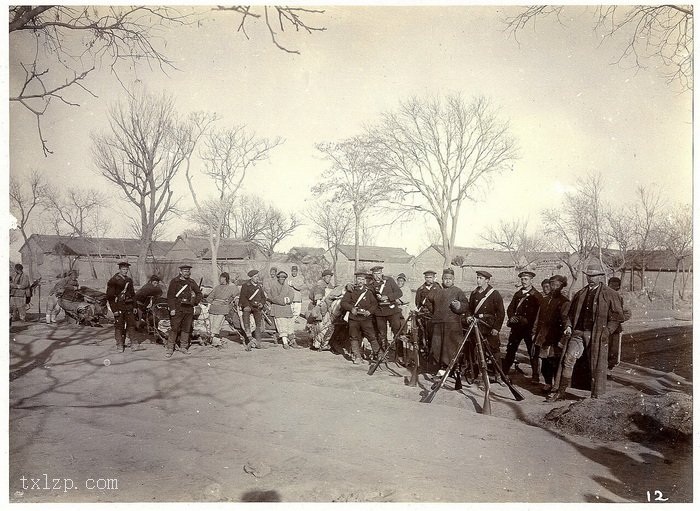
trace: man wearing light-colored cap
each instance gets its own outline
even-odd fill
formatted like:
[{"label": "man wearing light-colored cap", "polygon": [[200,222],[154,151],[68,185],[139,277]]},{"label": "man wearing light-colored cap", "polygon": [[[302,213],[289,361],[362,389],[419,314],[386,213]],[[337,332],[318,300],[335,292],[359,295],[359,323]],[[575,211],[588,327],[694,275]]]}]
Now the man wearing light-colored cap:
[{"label": "man wearing light-colored cap", "polygon": [[190,277],[192,265],[184,264],[179,267],[179,275],[171,280],[168,287],[167,296],[171,326],[166,347],[166,359],[171,357],[177,344],[179,343],[179,351],[184,354],[189,354],[190,335],[194,318],[194,306],[198,305],[202,298],[202,293],[197,283]]},{"label": "man wearing light-colored cap", "polygon": [[596,398],[605,393],[608,367],[608,348],[611,333],[616,331],[624,319],[622,304],[619,294],[604,284],[605,272],[599,264],[592,263],[584,271],[588,284],[576,293],[572,298],[564,334],[571,336],[563,351],[563,366],[559,370],[558,381],[553,393],[548,396],[547,401],[556,401],[564,399],[566,390],[571,384],[577,362],[587,349],[590,373],[581,376],[582,387],[590,383],[591,397]]},{"label": "man wearing light-colored cap", "polygon": [[116,343],[115,350],[120,353],[124,351],[127,333],[131,341],[131,349],[136,350],[139,344],[135,337],[135,293],[132,278],[128,275],[130,266],[129,262],[120,262],[118,265],[118,272],[110,278],[107,284],[106,297],[114,316],[115,338]]},{"label": "man wearing light-colored cap", "polygon": [[300,316],[302,308],[302,296],[301,291],[304,284],[304,278],[299,273],[299,269],[297,265],[293,265],[291,268],[291,272],[286,281],[289,286],[293,289],[294,293],[292,304],[292,313],[295,320]]},{"label": "man wearing light-colored cap", "polygon": [[516,353],[520,344],[524,339],[530,361],[532,371],[530,376],[534,382],[539,382],[539,356],[533,352],[532,332],[542,298],[541,294],[533,287],[532,283],[535,273],[530,271],[523,271],[518,274],[522,286],[515,292],[507,309],[508,325],[511,331],[509,337],[503,364],[503,371],[507,376],[516,357]]},{"label": "man wearing light-colored cap", "polygon": [[559,343],[563,336],[570,305],[569,299],[562,291],[567,284],[566,276],[554,275],[548,281],[550,288],[549,294],[542,299],[533,335],[534,342],[538,349],[538,354],[541,359],[541,373],[545,381],[543,390],[546,394],[551,391],[559,362],[561,358],[562,350]]}]

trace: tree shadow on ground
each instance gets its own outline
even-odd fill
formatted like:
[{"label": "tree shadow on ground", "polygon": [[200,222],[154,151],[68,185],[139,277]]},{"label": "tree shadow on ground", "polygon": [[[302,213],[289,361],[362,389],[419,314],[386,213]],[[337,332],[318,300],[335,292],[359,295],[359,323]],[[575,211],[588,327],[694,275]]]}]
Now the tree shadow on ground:
[{"label": "tree shadow on ground", "polygon": [[[584,441],[579,442],[572,436],[561,433],[552,428],[546,427],[528,417],[516,403],[508,403],[521,422],[542,429],[558,439],[570,445],[583,455],[592,461],[608,468],[613,477],[595,476],[591,478],[610,492],[618,496],[625,502],[647,502],[647,491],[661,490],[671,502],[693,502],[692,475],[692,459],[688,458],[687,469],[679,476],[684,480],[673,479],[673,484],[669,487],[662,476],[667,475],[669,465],[680,455],[685,457],[687,451],[692,448],[692,441],[690,436],[669,435],[667,439],[660,441],[658,436],[654,436],[649,430],[658,429],[660,425],[647,417],[637,419],[637,425],[644,431],[628,433],[628,440],[646,447],[652,452],[648,452],[637,455],[610,448],[606,446],[590,447]],[[607,502],[612,501],[597,494],[585,494],[586,502]],[[625,448],[623,440],[621,447]],[[549,469],[556,470],[556,466]]]}]

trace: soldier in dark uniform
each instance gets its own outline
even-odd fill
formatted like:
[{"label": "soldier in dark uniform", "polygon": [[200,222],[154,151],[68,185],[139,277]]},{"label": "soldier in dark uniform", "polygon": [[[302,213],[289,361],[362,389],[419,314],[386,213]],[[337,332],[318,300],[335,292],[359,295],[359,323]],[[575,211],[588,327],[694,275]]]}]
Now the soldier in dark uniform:
[{"label": "soldier in dark uniform", "polygon": [[430,351],[431,359],[443,368],[447,366],[454,357],[464,337],[460,309],[466,310],[467,304],[467,298],[462,289],[454,285],[454,271],[450,268],[443,270],[441,288],[434,288],[427,296],[425,304],[432,318],[432,338]]},{"label": "soldier in dark uniform", "polygon": [[185,354],[189,354],[189,340],[194,317],[194,307],[202,300],[202,293],[196,282],[190,278],[191,265],[184,264],[179,267],[180,275],[171,280],[168,289],[167,296],[170,313],[171,328],[166,348],[166,358],[170,358],[174,351],[176,343],[179,336],[180,351]]},{"label": "soldier in dark uniform", "polygon": [[520,344],[524,339],[531,364],[533,381],[539,381],[539,354],[533,352],[532,332],[543,296],[532,286],[532,280],[535,276],[535,272],[523,271],[518,276],[521,280],[522,287],[515,293],[507,309],[508,320],[507,324],[511,329],[502,370],[507,374],[515,360],[517,350]]},{"label": "soldier in dark uniform", "polygon": [[[367,285],[373,293],[378,303],[378,307],[375,317],[375,322],[378,340],[382,349],[386,349],[387,345],[387,323],[389,326],[395,337],[401,327],[401,312],[400,308],[396,303],[397,299],[404,295],[392,277],[383,276],[383,266],[374,266],[371,270],[373,279]],[[401,343],[395,343],[397,350],[397,355],[401,356],[400,349]]]},{"label": "soldier in dark uniform", "polygon": [[143,320],[147,307],[151,304],[152,300],[156,300],[162,296],[163,291],[160,285],[161,278],[155,274],[150,276],[148,282],[135,293],[135,298],[137,314],[137,319],[140,324]]},{"label": "soldier in dark uniform", "polygon": [[[470,323],[476,319],[480,320],[478,327],[481,334],[486,340],[497,364],[501,364],[500,342],[499,333],[505,318],[505,313],[503,300],[499,292],[490,285],[491,273],[480,270],[476,272],[477,288],[472,291],[469,297],[467,312],[468,316],[467,321]],[[497,372],[496,380],[498,383],[499,379]]]},{"label": "soldier in dark uniform", "polygon": [[375,327],[373,321],[373,315],[378,311],[378,303],[373,290],[366,286],[368,275],[363,271],[357,271],[355,275],[356,279],[356,285],[345,292],[340,304],[341,310],[348,313],[349,334],[353,364],[361,364],[360,344],[363,336],[369,341],[372,351],[372,361],[378,357],[380,346],[375,335]]},{"label": "soldier in dark uniform", "polygon": [[426,350],[430,351],[430,344],[432,337],[432,327],[426,303],[429,293],[435,289],[440,289],[441,287],[440,283],[435,282],[436,271],[428,270],[423,273],[425,281],[416,291],[415,296],[415,304],[418,312],[423,314],[419,320],[419,324],[422,331]]},{"label": "soldier in dark uniform", "polygon": [[[242,316],[243,324],[246,335],[250,341],[246,346],[246,351],[250,351],[252,346],[258,349],[263,349],[262,340],[262,334],[265,328],[262,312],[267,299],[263,287],[260,283],[260,274],[258,270],[250,270],[248,274],[249,279],[242,284],[240,293],[239,304],[243,311]],[[252,313],[256,326],[254,339],[251,331],[250,318]]]},{"label": "soldier in dark uniform", "polygon": [[131,349],[136,351],[138,344],[135,338],[135,293],[132,279],[128,275],[130,265],[127,261],[118,263],[118,273],[111,277],[107,284],[106,296],[114,316],[115,324],[115,330],[116,352],[120,353],[124,351],[125,347],[125,343],[127,332],[131,342]]},{"label": "soldier in dark uniform", "polygon": [[544,393],[550,393],[561,356],[561,348],[559,344],[563,336],[565,326],[567,322],[570,303],[569,299],[562,293],[562,289],[568,284],[565,276],[555,275],[548,280],[550,287],[550,293],[542,299],[533,335],[534,344],[539,348],[538,352],[541,359],[542,368],[541,373],[545,380]]}]

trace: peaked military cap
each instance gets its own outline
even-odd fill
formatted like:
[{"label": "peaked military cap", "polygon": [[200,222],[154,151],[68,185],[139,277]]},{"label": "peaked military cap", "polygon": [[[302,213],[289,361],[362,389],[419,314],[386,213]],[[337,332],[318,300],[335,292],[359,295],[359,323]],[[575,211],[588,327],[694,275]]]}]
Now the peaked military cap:
[{"label": "peaked military cap", "polygon": [[362,276],[367,277],[369,274],[364,270],[359,269],[353,274],[356,276]]},{"label": "peaked military cap", "polygon": [[259,273],[259,271],[254,269],[252,270],[251,270],[247,273],[248,277],[252,277],[257,274]]},{"label": "peaked military cap", "polygon": [[522,278],[524,276],[530,276],[528,277],[533,278],[537,275],[534,272],[530,271],[523,271],[518,274],[519,279],[520,278]]},{"label": "peaked military cap", "polygon": [[192,265],[188,264],[184,264],[180,266],[179,265],[179,269],[191,269],[192,267]]},{"label": "peaked military cap", "polygon": [[442,274],[444,275],[448,274],[454,276],[454,270],[451,268],[447,268],[443,270]]},{"label": "peaked military cap", "polygon": [[370,272],[375,273],[373,272],[378,272],[382,270],[383,270],[383,266],[377,265],[370,269]]},{"label": "peaked military cap", "polygon": [[490,279],[492,278],[492,274],[491,274],[487,271],[481,270],[477,270],[476,273],[477,275]]},{"label": "peaked military cap", "polygon": [[436,272],[431,270],[430,270],[423,272],[423,274],[424,276],[433,275],[433,276],[436,275]]},{"label": "peaked military cap", "polygon": [[118,267],[120,268],[125,267],[129,267],[131,266],[130,263],[126,262],[127,261],[122,261],[118,263]]},{"label": "peaked military cap", "polygon": [[281,270],[276,275],[277,277],[284,276],[285,278],[289,276],[288,275],[285,271]]},{"label": "peaked military cap", "polygon": [[327,276],[331,276],[335,274],[330,270],[328,269],[325,270],[324,269],[321,275],[322,277]]},{"label": "peaked military cap", "polygon": [[403,279],[404,281],[407,280],[406,277],[407,276],[403,273],[399,273],[397,277],[397,279]]}]

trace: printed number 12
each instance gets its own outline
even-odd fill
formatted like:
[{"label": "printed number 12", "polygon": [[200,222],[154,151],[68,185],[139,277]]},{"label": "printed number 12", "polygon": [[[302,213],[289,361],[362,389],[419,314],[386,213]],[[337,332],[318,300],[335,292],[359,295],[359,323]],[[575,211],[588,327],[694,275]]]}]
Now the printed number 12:
[{"label": "printed number 12", "polygon": [[[668,501],[668,498],[664,498],[662,492],[658,490],[654,490],[654,501],[660,502],[664,502]],[[652,500],[650,491],[646,492],[648,502],[651,502]]]}]

